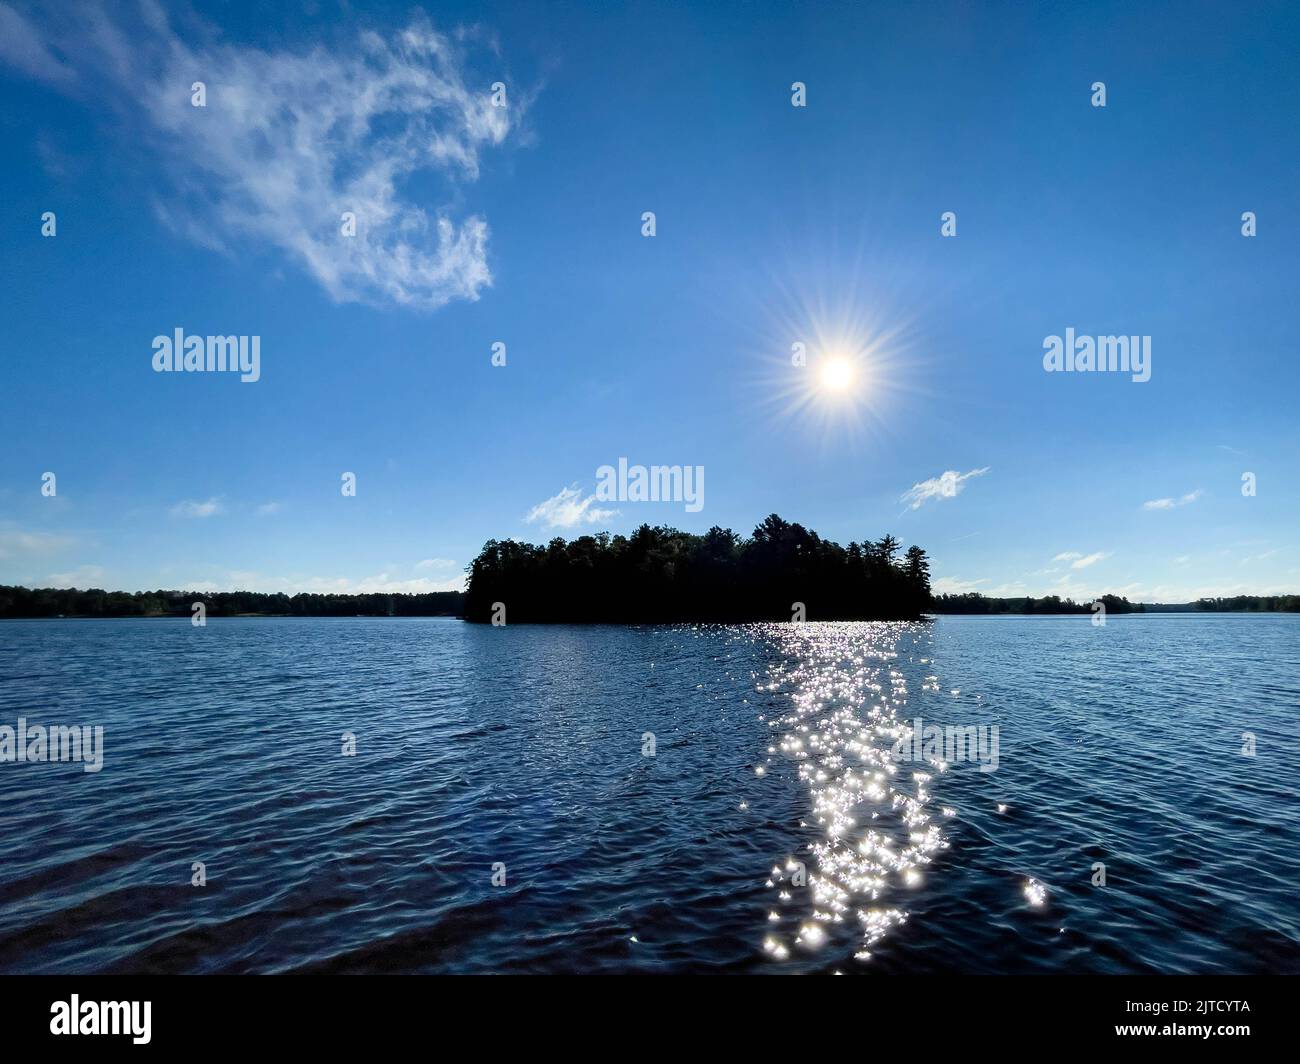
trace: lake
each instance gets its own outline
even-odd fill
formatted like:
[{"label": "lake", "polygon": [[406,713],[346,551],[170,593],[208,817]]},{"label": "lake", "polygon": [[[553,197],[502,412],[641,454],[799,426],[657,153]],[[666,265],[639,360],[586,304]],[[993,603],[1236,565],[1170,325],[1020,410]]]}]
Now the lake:
[{"label": "lake", "polygon": [[672,627],[478,626],[447,619],[176,619],[0,621],[0,724],[103,726],[103,770],[72,762],[0,762],[0,972],[490,972],[1201,973],[1300,972],[1300,615],[1134,615],[1096,627],[1084,617],[943,617],[931,623],[827,623]]}]

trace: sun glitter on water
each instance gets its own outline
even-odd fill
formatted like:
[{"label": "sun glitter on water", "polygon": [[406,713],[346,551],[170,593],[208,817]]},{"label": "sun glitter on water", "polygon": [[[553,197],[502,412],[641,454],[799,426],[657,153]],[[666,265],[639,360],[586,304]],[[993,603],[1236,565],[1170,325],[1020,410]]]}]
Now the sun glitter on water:
[{"label": "sun glitter on water", "polygon": [[[813,815],[800,853],[810,853],[816,868],[811,870],[793,856],[772,866],[765,887],[776,893],[776,903],[769,909],[762,949],[778,962],[789,958],[795,945],[805,954],[846,944],[842,929],[859,923],[854,959],[868,961],[877,945],[908,919],[906,893],[923,887],[928,866],[949,843],[930,810],[932,771],[901,773],[893,749],[912,732],[906,720],[909,697],[907,678],[898,663],[931,636],[918,626],[823,622],[815,625],[771,627],[785,654],[772,663],[760,690],[789,696],[789,711],[766,721],[773,731],[772,754],[785,754],[808,791]],[[939,761],[927,759],[937,773],[944,770]]]}]

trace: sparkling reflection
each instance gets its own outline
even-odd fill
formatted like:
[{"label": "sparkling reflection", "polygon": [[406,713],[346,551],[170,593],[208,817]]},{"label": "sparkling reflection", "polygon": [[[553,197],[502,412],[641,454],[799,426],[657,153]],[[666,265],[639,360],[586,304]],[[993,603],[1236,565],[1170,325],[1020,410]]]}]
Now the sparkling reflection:
[{"label": "sparkling reflection", "polygon": [[[780,649],[759,690],[789,697],[789,711],[767,721],[775,737],[768,749],[768,766],[784,758],[794,765],[810,796],[812,837],[803,856],[785,856],[772,867],[766,883],[775,896],[762,949],[776,960],[786,959],[793,948],[815,952],[831,940],[827,929],[856,922],[862,938],[854,959],[868,962],[873,947],[908,918],[905,896],[925,883],[924,869],[948,842],[930,813],[933,777],[948,767],[939,759],[920,765],[894,761],[892,747],[912,732],[906,717],[907,682],[897,666],[899,641],[916,637],[916,624],[854,622],[773,625],[769,631]],[[937,677],[928,676],[924,685],[937,687]],[[942,816],[952,816],[956,810],[943,806]]]}]

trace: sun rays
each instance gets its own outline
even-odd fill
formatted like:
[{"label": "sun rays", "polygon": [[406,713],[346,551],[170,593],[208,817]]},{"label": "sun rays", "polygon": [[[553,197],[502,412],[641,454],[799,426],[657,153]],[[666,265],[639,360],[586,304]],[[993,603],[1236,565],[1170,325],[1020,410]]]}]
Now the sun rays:
[{"label": "sun rays", "polygon": [[788,355],[771,355],[765,360],[762,384],[764,400],[784,420],[798,421],[826,442],[846,436],[853,438],[865,432],[879,432],[896,412],[904,347],[900,328],[888,328],[862,314],[844,313],[782,324],[779,328],[789,336],[808,338],[790,340]]}]

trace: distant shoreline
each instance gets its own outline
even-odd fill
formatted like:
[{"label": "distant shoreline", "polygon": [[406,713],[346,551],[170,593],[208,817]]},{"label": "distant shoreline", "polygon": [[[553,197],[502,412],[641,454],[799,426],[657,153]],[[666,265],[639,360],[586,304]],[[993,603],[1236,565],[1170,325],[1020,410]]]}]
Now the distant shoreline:
[{"label": "distant shoreline", "polygon": [[[416,620],[443,619],[474,623],[459,614],[441,613],[391,615],[387,614],[319,615],[252,613],[214,615],[211,619],[334,620],[364,619],[369,620]],[[792,623],[788,621],[720,621],[684,620],[674,621],[615,622],[597,621],[527,621],[511,622],[510,627],[579,626],[584,627],[665,627],[675,625],[721,624]],[[1278,616],[1300,612],[1293,610],[1260,610],[1254,609],[1206,610],[1195,608],[1165,608],[1134,612],[1120,616],[1169,616],[1176,617],[1199,616]],[[172,614],[102,615],[61,614],[40,616],[0,616],[0,623],[39,620],[187,620],[189,615]],[[929,612],[911,622],[951,618],[995,619],[1021,617],[1051,619],[1084,617],[1089,615],[1076,612],[1057,612],[937,613]],[[820,618],[800,623],[873,623],[862,618]],[[895,621],[879,621],[874,623],[900,623]]]},{"label": "distant shoreline", "polygon": [[1079,603],[1053,595],[1037,599],[1030,597],[992,598],[974,593],[962,594],[933,596],[931,614],[943,616],[1057,615],[1089,614],[1095,612],[1095,602],[1101,602],[1108,614],[1149,613],[1275,613],[1300,612],[1300,594],[1204,598],[1184,603],[1132,603],[1107,593],[1094,600]]},{"label": "distant shoreline", "polygon": [[[300,593],[293,596],[256,592],[211,592],[189,591],[109,592],[98,589],[38,589],[0,585],[0,619],[90,619],[228,617],[446,617],[486,622],[487,617],[467,616],[467,596],[464,592],[333,594]],[[1078,603],[1053,596],[1042,598],[993,598],[968,594],[934,596],[908,617],[871,616],[841,602],[822,612],[815,597],[808,599],[806,620],[916,619],[925,616],[1076,616],[1096,613],[1092,602]],[[1132,603],[1113,595],[1100,596],[1108,617],[1131,614],[1300,613],[1300,594],[1203,599],[1188,603]],[[620,623],[624,624],[735,623],[800,619],[776,610],[765,616],[731,613],[727,607],[699,614],[700,603],[677,603],[671,595],[663,597],[658,616],[618,618],[593,616],[539,616],[520,610],[502,619],[510,623]],[[720,590],[716,601],[735,605],[725,590]]]},{"label": "distant shoreline", "polygon": [[[186,609],[161,610],[150,613],[102,611],[95,613],[32,611],[15,611],[2,594],[13,588],[0,588],[0,620],[163,620],[195,617],[191,605],[203,601],[207,618],[256,618],[381,619],[442,618],[465,620],[459,600],[454,609],[421,610],[409,600],[421,597],[402,594],[374,597],[394,600],[391,611],[387,601],[381,610],[318,609],[313,611],[223,610],[206,606],[215,594],[200,592],[164,592],[186,601]],[[1151,615],[1260,614],[1300,613],[1300,596],[1266,596],[1256,598],[1256,605],[1200,605],[1195,602],[1133,602],[1131,609],[1114,611],[1114,615],[1147,614]],[[1058,610],[1040,606],[1030,609],[1005,605],[1005,600],[989,600],[989,604],[997,604],[996,609],[932,609],[923,611],[921,618],[952,617],[1085,617],[1092,614],[1091,606],[1064,602]],[[706,624],[751,623],[744,618],[732,620],[681,618],[651,622],[554,622],[531,620],[510,623],[617,623]],[[871,618],[839,617],[814,617],[809,620],[859,620]],[[453,596],[463,601],[464,592],[436,592],[441,596]],[[66,589],[58,594],[86,594],[73,589]],[[154,592],[138,592],[133,594],[158,594]],[[223,594],[241,594],[237,592],[219,592]]]},{"label": "distant shoreline", "polygon": [[453,591],[406,594],[368,593],[364,594],[274,593],[244,591],[214,592],[187,590],[160,590],[135,592],[71,589],[26,588],[0,585],[0,619],[174,617],[295,616],[309,617],[404,616],[460,616],[464,593]]}]

